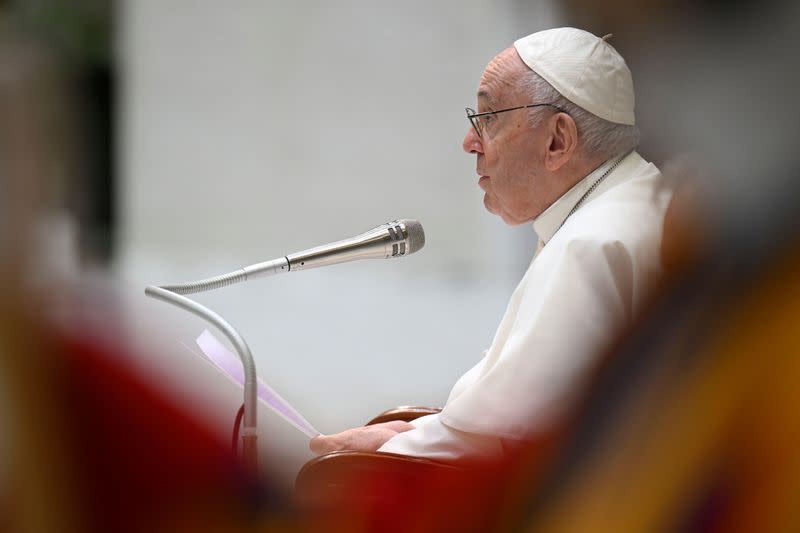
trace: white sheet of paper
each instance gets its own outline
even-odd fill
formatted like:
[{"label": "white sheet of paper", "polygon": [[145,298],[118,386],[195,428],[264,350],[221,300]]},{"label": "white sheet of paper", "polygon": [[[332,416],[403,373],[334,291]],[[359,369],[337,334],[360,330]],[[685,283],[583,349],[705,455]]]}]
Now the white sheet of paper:
[{"label": "white sheet of paper", "polygon": [[[226,348],[210,331],[206,330],[195,340],[197,344],[208,359],[216,368],[235,383],[243,387],[244,381],[244,371],[239,357]],[[262,380],[258,377],[258,397],[261,402],[290,424],[310,438],[321,434],[295,409]]]}]

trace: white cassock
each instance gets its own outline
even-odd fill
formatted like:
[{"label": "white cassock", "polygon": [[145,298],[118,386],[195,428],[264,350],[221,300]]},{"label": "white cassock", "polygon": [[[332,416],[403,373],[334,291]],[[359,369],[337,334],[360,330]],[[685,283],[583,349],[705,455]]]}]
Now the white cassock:
[{"label": "white cassock", "polygon": [[459,379],[453,388],[441,413],[416,419],[413,430],[401,433],[386,442],[378,451],[449,460],[475,456],[500,457],[508,447],[547,431],[562,414],[603,349],[636,313],[661,271],[660,250],[664,214],[671,195],[658,169],[634,151],[623,158],[570,216],[571,210],[618,158],[611,158],[568,191],[534,221],[533,226],[540,239],[537,254],[513,294],[492,343],[482,360]]}]

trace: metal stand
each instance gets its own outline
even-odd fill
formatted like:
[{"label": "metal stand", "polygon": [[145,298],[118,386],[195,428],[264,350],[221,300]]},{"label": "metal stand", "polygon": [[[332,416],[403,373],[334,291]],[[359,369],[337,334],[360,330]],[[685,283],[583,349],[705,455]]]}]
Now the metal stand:
[{"label": "metal stand", "polygon": [[219,328],[232,343],[243,365],[244,375],[243,405],[244,409],[241,433],[242,443],[242,458],[244,463],[255,472],[257,471],[257,375],[254,361],[248,345],[235,328],[215,312],[182,295],[203,292],[246,281],[273,275],[289,270],[288,259],[285,257],[253,265],[222,275],[188,283],[160,286],[148,286],[145,290],[146,295],[166,302],[188,311],[204,319]]},{"label": "metal stand", "polygon": [[244,410],[241,434],[242,442],[242,461],[255,472],[258,466],[257,453],[257,375],[254,361],[250,350],[246,342],[236,329],[215,312],[188,298],[161,287],[150,286],[145,289],[146,295],[166,302],[188,311],[204,319],[221,330],[233,345],[242,363],[245,377],[244,384]]}]

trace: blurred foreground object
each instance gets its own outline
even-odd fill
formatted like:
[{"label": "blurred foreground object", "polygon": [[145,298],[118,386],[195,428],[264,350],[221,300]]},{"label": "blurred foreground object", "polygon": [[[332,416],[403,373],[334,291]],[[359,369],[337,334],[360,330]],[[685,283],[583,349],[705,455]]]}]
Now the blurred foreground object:
[{"label": "blurred foreground object", "polygon": [[[37,262],[35,228],[60,201],[60,186],[69,186],[59,171],[65,153],[63,133],[69,129],[56,91],[62,81],[47,52],[37,45],[4,35],[0,47],[2,70],[0,80],[0,155],[2,190],[0,197],[0,403],[0,530],[25,532],[192,531],[244,531],[283,528],[273,520],[282,513],[264,506],[275,496],[267,493],[264,482],[249,476],[231,453],[228,443],[214,435],[207,424],[176,407],[156,386],[134,370],[119,328],[122,317],[114,303],[103,299],[81,299],[70,293],[70,281],[52,270],[50,264]],[[102,322],[86,329],[66,329],[53,323],[51,308],[57,303],[79,324],[83,315],[102,316]],[[38,280],[31,279],[33,270],[42,273]]]},{"label": "blurred foreground object", "polygon": [[243,531],[253,526],[266,494],[231,453],[227,443],[218,439],[206,425],[180,410],[130,368],[120,346],[106,346],[96,339],[65,336],[47,328],[18,298],[4,299],[2,311],[2,348],[10,412],[9,445],[12,460],[9,480],[4,480],[3,493],[6,520],[13,531],[212,531],[216,530]]}]

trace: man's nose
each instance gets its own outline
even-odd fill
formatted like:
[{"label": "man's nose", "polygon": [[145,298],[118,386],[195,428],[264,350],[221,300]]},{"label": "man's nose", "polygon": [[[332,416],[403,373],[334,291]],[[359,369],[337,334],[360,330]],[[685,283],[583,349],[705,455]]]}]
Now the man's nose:
[{"label": "man's nose", "polygon": [[467,153],[483,153],[482,145],[481,140],[478,136],[477,133],[473,127],[469,127],[464,139],[462,145],[463,150]]}]

